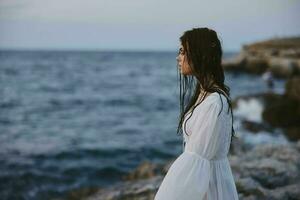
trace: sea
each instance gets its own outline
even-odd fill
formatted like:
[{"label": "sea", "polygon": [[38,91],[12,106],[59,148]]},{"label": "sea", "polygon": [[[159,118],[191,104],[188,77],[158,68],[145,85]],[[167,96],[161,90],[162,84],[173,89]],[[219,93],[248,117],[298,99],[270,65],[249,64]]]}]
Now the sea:
[{"label": "sea", "polygon": [[[142,162],[147,160],[156,163],[161,163],[177,156],[182,152],[182,135],[176,134],[179,112],[179,86],[178,71],[176,63],[176,52],[155,51],[34,51],[0,50],[0,199],[4,200],[25,199],[35,200],[61,198],[70,191],[82,188],[97,187],[107,187],[122,180],[120,178],[135,168]],[[281,143],[288,142],[282,134],[275,134],[264,132],[257,134],[251,134],[241,126],[240,120],[245,119],[256,122],[261,122],[262,103],[254,99],[250,101],[239,102],[238,107],[234,110],[235,128],[238,135],[252,145],[268,142]],[[248,95],[267,91],[268,89],[261,76],[242,73],[225,72],[225,82],[230,88],[232,99],[242,95]],[[285,80],[275,79],[274,92],[283,94]],[[224,52],[224,58],[230,58],[236,55],[236,52]]]}]

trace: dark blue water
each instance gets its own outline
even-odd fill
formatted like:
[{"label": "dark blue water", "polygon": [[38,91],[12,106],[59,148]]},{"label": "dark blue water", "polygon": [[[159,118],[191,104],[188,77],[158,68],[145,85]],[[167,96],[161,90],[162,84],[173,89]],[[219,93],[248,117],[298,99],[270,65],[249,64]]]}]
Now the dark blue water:
[{"label": "dark blue water", "polygon": [[[77,188],[95,186],[106,186],[120,180],[121,176],[137,166],[142,160],[150,160],[154,162],[160,162],[178,155],[182,151],[181,137],[176,135],[177,121],[179,115],[177,72],[175,57],[176,52],[100,52],[0,51],[0,195],[1,199],[47,199],[61,196],[67,191]],[[259,76],[251,75],[239,75],[226,72],[226,82],[231,88],[232,98],[240,95],[265,91],[266,87]],[[276,89],[280,92],[283,88],[283,81],[275,80]],[[226,58],[233,54],[225,54]]]}]

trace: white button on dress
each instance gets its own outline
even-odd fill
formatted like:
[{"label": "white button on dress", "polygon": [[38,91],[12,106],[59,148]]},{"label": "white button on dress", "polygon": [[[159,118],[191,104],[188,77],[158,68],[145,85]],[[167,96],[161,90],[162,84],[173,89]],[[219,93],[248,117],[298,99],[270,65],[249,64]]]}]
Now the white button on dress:
[{"label": "white button on dress", "polygon": [[227,156],[229,151],[232,127],[232,123],[231,112],[227,110],[229,106],[227,102],[226,97],[215,92],[207,96],[200,105],[196,106],[191,117],[187,120],[191,113],[189,111],[185,117],[184,123],[187,119],[186,126],[183,122],[183,130],[186,130],[188,135],[184,134],[184,141],[186,142],[183,153],[173,162],[163,180],[155,196],[154,200],[238,200],[238,196],[233,176]]}]

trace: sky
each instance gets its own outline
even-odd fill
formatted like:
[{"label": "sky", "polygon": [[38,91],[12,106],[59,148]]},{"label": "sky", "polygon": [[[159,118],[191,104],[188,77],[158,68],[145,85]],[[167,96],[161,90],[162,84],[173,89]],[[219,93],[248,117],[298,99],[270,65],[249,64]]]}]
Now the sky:
[{"label": "sky", "polygon": [[300,0],[228,0],[224,1],[216,0],[171,0],[83,0],[0,0],[0,49],[37,49],[82,50],[176,50],[179,45],[179,37],[187,30],[197,27],[207,27],[213,29],[217,32],[225,51],[237,51],[241,49],[242,45],[276,37],[300,36]]}]

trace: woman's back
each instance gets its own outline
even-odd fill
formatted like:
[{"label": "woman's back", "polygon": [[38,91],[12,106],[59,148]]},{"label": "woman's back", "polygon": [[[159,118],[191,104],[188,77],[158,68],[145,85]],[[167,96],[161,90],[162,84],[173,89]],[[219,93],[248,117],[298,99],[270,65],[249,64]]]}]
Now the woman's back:
[{"label": "woman's back", "polygon": [[[215,155],[212,159],[218,159],[223,158],[228,155],[230,145],[231,137],[231,125],[232,121],[231,119],[231,115],[228,109],[229,107],[226,97],[222,94],[215,92],[207,96],[200,105],[196,106],[193,112],[193,115],[190,111],[185,117],[183,125],[183,130],[188,131],[183,133],[185,143],[186,143],[184,150],[190,151],[192,149],[202,144],[203,148],[205,147],[208,149],[201,149],[202,151],[198,153],[205,157],[205,154],[209,155],[208,151],[216,151]],[[218,127],[209,127],[209,122],[215,119],[209,118],[214,116],[209,115],[209,109],[213,107],[220,110],[220,114],[215,125],[218,125]],[[208,138],[207,136],[199,134],[197,128],[201,126],[203,128],[207,127],[209,129],[214,129],[212,135]],[[203,113],[208,111],[207,116]],[[202,143],[195,143],[195,141],[199,141]],[[194,136],[190,133],[195,133],[195,136]],[[204,141],[209,139],[212,141]],[[189,142],[190,138],[193,140]],[[197,137],[203,137],[202,139]]]},{"label": "woman's back", "polygon": [[[155,197],[156,200],[237,200],[238,196],[230,166],[227,157],[231,140],[231,136],[234,132],[232,121],[232,110],[229,87],[224,83],[225,79],[224,71],[221,63],[222,59],[222,50],[221,43],[215,31],[205,27],[203,28],[195,28],[185,31],[180,38],[180,45],[176,59],[177,61],[180,74],[179,80],[180,86],[180,118],[177,130],[177,133],[183,133],[185,142],[185,146],[182,153],[174,162],[169,169]],[[212,92],[199,104],[193,97],[187,102],[186,95],[193,90],[192,97],[198,96],[202,101],[202,93]],[[186,108],[191,110],[186,113]]]},{"label": "woman's back", "polygon": [[228,107],[226,97],[215,92],[206,97],[200,105],[196,106],[191,117],[189,119],[190,112],[185,117],[186,123],[183,123],[183,128],[188,132],[184,134],[184,139],[186,143],[183,153],[175,160],[165,177],[155,197],[155,200],[180,200],[184,199],[189,200],[199,200],[203,199],[214,200],[220,199],[231,200],[237,200],[238,196],[227,156],[229,149],[231,137],[231,116]]}]

